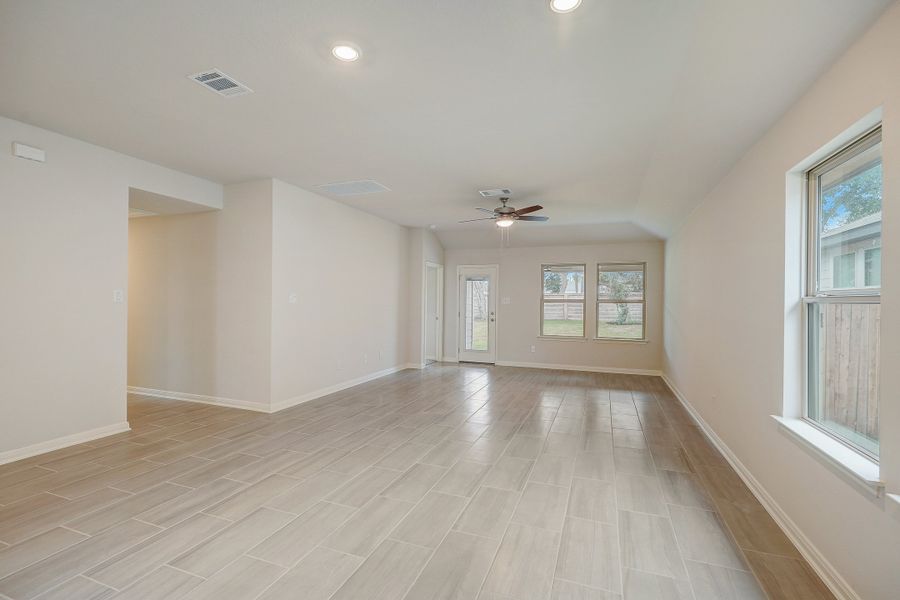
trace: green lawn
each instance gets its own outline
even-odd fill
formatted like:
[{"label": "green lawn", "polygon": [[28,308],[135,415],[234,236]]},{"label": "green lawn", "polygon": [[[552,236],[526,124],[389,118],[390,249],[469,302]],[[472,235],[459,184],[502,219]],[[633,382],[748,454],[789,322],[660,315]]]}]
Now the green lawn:
[{"label": "green lawn", "polygon": [[[628,323],[621,325],[614,323],[601,321],[598,325],[598,338],[641,339],[642,335],[642,325],[638,323]],[[579,320],[563,320],[545,320],[544,325],[543,335],[553,336],[584,337],[583,322]],[[488,350],[487,321],[476,321],[473,325],[473,331],[472,350]]]},{"label": "green lawn", "polygon": [[482,320],[473,322],[472,350],[486,351],[488,348],[488,330],[487,326],[488,322],[485,320]]},{"label": "green lawn", "polygon": [[[642,335],[642,327],[640,323],[628,323],[621,325],[615,323],[600,321],[598,328],[598,337],[605,338],[640,339]],[[546,320],[544,323],[543,335],[550,336],[562,336],[581,337],[584,335],[583,330],[583,322],[580,320]]]},{"label": "green lawn", "polygon": [[544,320],[543,335],[550,336],[563,336],[584,337],[583,320]]},{"label": "green lawn", "polygon": [[642,335],[642,323],[628,323],[621,325],[614,323],[601,321],[598,325],[598,337],[601,338],[607,337],[611,338],[632,339],[641,339]]}]

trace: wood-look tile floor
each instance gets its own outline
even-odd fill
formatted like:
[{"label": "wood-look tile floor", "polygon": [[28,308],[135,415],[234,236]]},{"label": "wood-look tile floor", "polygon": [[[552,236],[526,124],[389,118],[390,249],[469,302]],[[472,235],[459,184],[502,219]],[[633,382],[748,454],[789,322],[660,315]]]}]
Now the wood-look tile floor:
[{"label": "wood-look tile floor", "polygon": [[18,600],[133,598],[138,599],[471,600],[679,600],[816,599],[833,597],[658,378],[491,367],[435,364],[422,371],[405,371],[273,415],[136,396],[129,399],[130,432],[0,466],[0,597]]}]

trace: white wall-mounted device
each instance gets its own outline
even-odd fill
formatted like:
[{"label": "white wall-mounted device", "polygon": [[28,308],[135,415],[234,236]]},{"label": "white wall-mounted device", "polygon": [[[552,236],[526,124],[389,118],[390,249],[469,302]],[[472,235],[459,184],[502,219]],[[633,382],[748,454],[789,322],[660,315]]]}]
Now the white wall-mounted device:
[{"label": "white wall-mounted device", "polygon": [[12,147],[13,155],[20,158],[40,162],[45,162],[45,151],[41,149],[33,147],[17,142],[13,142]]},{"label": "white wall-mounted device", "polygon": [[38,162],[44,162],[47,158],[47,154],[42,150],[33,146],[28,146],[20,142],[13,142],[13,156],[17,156],[29,160],[35,160]]}]

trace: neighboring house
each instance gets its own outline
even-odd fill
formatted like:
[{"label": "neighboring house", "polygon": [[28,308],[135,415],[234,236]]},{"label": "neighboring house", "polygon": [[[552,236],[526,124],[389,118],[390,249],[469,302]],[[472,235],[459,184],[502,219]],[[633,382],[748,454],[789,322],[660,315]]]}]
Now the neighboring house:
[{"label": "neighboring house", "polygon": [[821,235],[820,262],[820,280],[822,289],[841,288],[860,288],[880,286],[881,262],[881,211],[857,220],[850,222]]}]

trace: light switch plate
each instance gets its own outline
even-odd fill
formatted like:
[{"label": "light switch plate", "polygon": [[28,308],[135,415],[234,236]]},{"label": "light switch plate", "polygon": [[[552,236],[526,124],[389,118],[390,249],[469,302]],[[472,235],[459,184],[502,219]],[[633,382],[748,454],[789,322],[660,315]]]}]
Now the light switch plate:
[{"label": "light switch plate", "polygon": [[502,300],[502,304],[507,305],[511,303],[511,301],[510,297],[503,297]]}]

